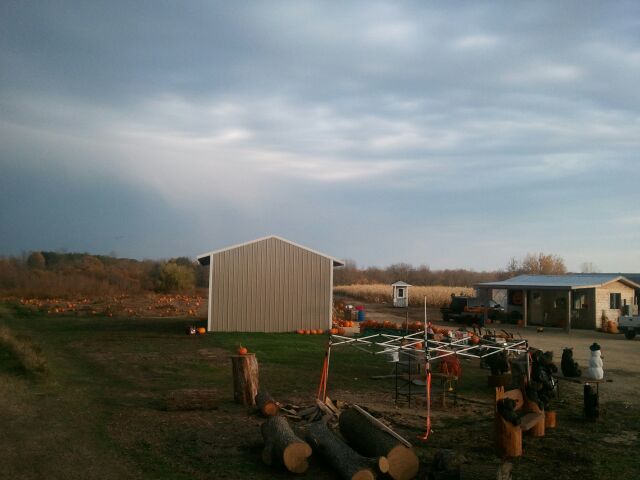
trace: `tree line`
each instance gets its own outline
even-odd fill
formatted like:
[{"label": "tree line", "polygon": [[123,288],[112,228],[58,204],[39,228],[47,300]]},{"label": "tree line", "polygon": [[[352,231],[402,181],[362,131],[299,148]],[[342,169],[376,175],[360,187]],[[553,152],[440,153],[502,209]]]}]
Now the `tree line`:
[{"label": "tree line", "polygon": [[565,274],[567,270],[563,259],[557,255],[541,253],[530,253],[520,259],[512,258],[508,261],[505,268],[492,271],[477,271],[465,269],[446,269],[432,270],[429,266],[424,264],[416,267],[407,263],[399,263],[390,265],[384,268],[374,266],[363,268],[359,268],[354,260],[346,260],[344,268],[336,269],[334,273],[334,284],[339,285],[364,284],[390,284],[400,280],[413,285],[432,286],[436,285],[470,287],[478,283],[504,280],[520,274]]},{"label": "tree line", "polygon": [[80,295],[110,295],[123,293],[134,294],[145,292],[188,292],[208,285],[208,270],[187,257],[179,257],[167,260],[139,260],[84,253],[65,253],[49,251],[35,251],[12,257],[0,257],[0,296],[65,297]]},{"label": "tree line", "polygon": [[[120,293],[134,294],[144,292],[186,292],[208,286],[208,268],[187,257],[181,257],[165,260],[139,260],[100,255],[46,251],[36,251],[13,257],[0,257],[0,296],[60,297],[80,295],[108,295]],[[384,268],[374,267],[359,268],[354,260],[347,260],[344,267],[334,270],[334,285],[367,284],[390,284],[401,279],[413,285],[437,285],[455,287],[468,287],[483,282],[502,280],[522,273],[555,274],[567,273],[564,260],[557,255],[538,253],[525,255],[522,259],[511,258],[503,269],[492,271],[476,271],[464,269],[449,269],[433,270],[427,265],[414,266],[407,263],[392,264]]]}]

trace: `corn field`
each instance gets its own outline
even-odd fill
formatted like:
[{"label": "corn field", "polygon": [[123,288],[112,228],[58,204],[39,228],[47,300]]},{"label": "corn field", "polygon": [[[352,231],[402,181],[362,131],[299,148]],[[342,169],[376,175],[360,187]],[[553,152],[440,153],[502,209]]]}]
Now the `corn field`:
[{"label": "corn field", "polygon": [[[474,289],[467,287],[425,286],[413,286],[409,288],[409,305],[424,305],[424,299],[426,295],[426,305],[429,307],[441,307],[446,306],[450,303],[451,295],[474,295]],[[370,303],[392,303],[392,286],[384,284],[371,284],[369,285],[346,285],[334,287],[334,293],[338,295],[343,295]]]}]

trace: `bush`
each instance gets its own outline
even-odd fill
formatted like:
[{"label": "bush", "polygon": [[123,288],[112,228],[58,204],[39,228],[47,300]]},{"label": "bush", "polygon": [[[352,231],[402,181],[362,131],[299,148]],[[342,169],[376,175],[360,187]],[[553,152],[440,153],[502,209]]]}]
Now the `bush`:
[{"label": "bush", "polygon": [[44,269],[46,265],[45,262],[45,258],[41,252],[32,252],[27,259],[27,264],[29,268],[34,269]]},{"label": "bush", "polygon": [[155,290],[162,293],[190,290],[195,287],[195,275],[192,268],[172,262],[167,262],[156,267],[152,273]]}]

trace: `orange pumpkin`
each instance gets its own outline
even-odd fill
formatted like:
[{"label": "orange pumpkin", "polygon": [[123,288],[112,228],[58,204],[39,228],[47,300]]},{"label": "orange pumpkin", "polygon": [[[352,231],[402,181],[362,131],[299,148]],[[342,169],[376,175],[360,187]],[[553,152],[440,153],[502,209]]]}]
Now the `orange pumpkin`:
[{"label": "orange pumpkin", "polygon": [[304,334],[309,334],[312,332],[309,330],[304,330]]},{"label": "orange pumpkin", "polygon": [[338,330],[338,334],[340,335],[344,335],[345,333],[345,329],[343,328],[339,328]]},{"label": "orange pumpkin", "polygon": [[247,348],[240,345],[240,347],[238,349],[238,354],[241,355],[246,355],[248,353],[248,349]]},{"label": "orange pumpkin", "polygon": [[204,335],[206,333],[206,329],[203,327],[199,327],[197,330],[198,334]]},{"label": "orange pumpkin", "polygon": [[339,330],[338,328],[332,328],[331,327],[330,332],[332,335],[338,334]]},{"label": "orange pumpkin", "polygon": [[300,334],[304,334],[304,330],[303,329],[299,329],[295,331],[297,332],[295,333]]},{"label": "orange pumpkin", "polygon": [[418,342],[420,343],[415,344],[414,348],[419,350],[423,349],[423,342]]}]

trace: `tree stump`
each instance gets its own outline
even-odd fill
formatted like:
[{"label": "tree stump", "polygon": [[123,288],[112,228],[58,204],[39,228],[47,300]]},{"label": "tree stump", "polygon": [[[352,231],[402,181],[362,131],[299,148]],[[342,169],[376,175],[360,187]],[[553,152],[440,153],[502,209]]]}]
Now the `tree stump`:
[{"label": "tree stump", "polygon": [[311,455],[312,450],[308,443],[296,436],[285,417],[277,416],[272,416],[261,425],[261,431],[265,444],[262,454],[262,459],[265,464],[282,466],[292,473],[304,473],[308,468],[307,458]]},{"label": "tree stump", "polygon": [[251,406],[255,405],[255,399],[258,392],[259,380],[257,359],[254,354],[251,353],[243,355],[231,355],[234,390],[234,400],[239,403],[246,406]]},{"label": "tree stump", "polygon": [[277,415],[280,407],[270,394],[265,390],[260,390],[255,398],[255,402],[263,416],[268,417]]},{"label": "tree stump", "polygon": [[377,457],[382,456],[386,457],[389,464],[389,475],[395,480],[407,480],[415,477],[419,469],[419,461],[414,451],[388,432],[384,430],[367,416],[355,408],[351,408],[342,412],[339,418],[340,431],[344,437],[355,450],[366,457]]},{"label": "tree stump", "polygon": [[306,437],[313,449],[322,455],[339,473],[342,478],[346,480],[375,480],[377,471],[384,473],[388,473],[389,465],[386,457],[372,458],[366,458],[355,451],[341,439],[329,430],[325,422],[320,421],[310,424],[307,431]]}]

